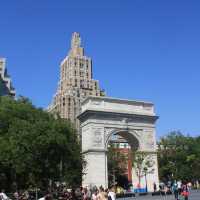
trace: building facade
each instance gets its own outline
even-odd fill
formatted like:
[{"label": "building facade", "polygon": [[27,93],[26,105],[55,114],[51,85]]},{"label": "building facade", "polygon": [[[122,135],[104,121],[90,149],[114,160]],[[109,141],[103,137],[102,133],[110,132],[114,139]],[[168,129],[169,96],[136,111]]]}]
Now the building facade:
[{"label": "building facade", "polygon": [[0,58],[0,96],[10,96],[14,98],[16,93],[15,90],[12,85],[11,79],[7,72],[6,66],[6,62],[5,58]]},{"label": "building facade", "polygon": [[103,96],[104,92],[100,89],[98,81],[93,79],[92,70],[92,61],[90,57],[85,56],[84,49],[81,45],[81,39],[79,33],[76,32],[72,34],[71,44],[71,48],[68,54],[61,63],[60,68],[60,82],[59,80],[57,91],[53,98],[52,104],[48,107],[48,111],[57,115],[57,114],[62,118],[68,119],[75,124],[75,128],[79,129],[79,123],[77,117],[80,113],[81,106],[81,102],[85,97],[92,96]]}]

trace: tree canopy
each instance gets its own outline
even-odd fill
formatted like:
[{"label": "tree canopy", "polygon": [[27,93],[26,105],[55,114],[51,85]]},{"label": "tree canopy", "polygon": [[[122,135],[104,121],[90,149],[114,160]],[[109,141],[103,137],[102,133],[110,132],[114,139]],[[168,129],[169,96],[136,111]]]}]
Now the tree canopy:
[{"label": "tree canopy", "polygon": [[187,181],[198,180],[200,179],[199,168],[200,170],[200,137],[196,137],[186,136],[181,133],[182,132],[177,131],[173,131],[166,136],[161,138],[159,142],[158,143],[158,151],[159,171],[160,179],[164,181],[173,180],[171,179],[177,180],[179,180],[178,179]]},{"label": "tree canopy", "polygon": [[1,187],[10,190],[14,187],[17,187],[23,189],[29,186],[46,187],[50,181],[65,181],[69,186],[78,185],[81,183],[82,171],[81,147],[78,141],[76,132],[72,125],[66,120],[60,118],[56,119],[50,114],[32,105],[32,103],[27,99],[22,97],[17,100],[14,100],[8,97],[0,97],[0,181]]},{"label": "tree canopy", "polygon": [[133,157],[132,162],[134,163],[132,163],[134,168],[139,181],[139,186],[141,186],[141,178],[145,176],[145,178],[147,174],[149,174],[153,173],[155,169],[153,168],[154,162],[151,154],[147,153],[148,152],[138,151],[134,152],[134,150],[132,153]]}]

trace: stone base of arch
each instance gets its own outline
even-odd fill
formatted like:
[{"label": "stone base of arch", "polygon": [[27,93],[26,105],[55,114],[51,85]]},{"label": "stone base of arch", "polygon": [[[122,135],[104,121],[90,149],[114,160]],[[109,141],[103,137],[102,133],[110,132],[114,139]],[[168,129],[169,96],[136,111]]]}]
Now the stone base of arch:
[{"label": "stone base of arch", "polygon": [[[107,148],[109,139],[114,132],[125,138],[129,143],[133,149],[150,153],[152,156],[154,163],[153,167],[154,169],[152,174],[147,174],[147,183],[148,191],[153,191],[153,183],[159,184],[156,148],[155,129],[155,123],[158,117],[154,114],[154,108],[152,103],[117,99],[105,97],[88,97],[82,104],[82,111],[78,118],[79,118],[81,126],[82,144],[82,152],[87,163],[86,167],[84,170],[83,183],[82,181],[83,186],[102,186],[108,188],[107,154]],[[132,169],[133,177],[132,177],[134,189],[138,186],[138,178]],[[141,187],[146,187],[146,182],[143,176],[141,179]]]},{"label": "stone base of arch", "polygon": [[102,186],[105,188],[109,187],[108,186],[107,173],[107,160],[106,151],[90,150],[92,151],[87,152],[83,152],[85,160],[86,160],[87,164],[87,166],[84,172],[85,174],[83,177],[83,181],[82,185],[85,187],[86,186],[95,186],[99,187]]}]

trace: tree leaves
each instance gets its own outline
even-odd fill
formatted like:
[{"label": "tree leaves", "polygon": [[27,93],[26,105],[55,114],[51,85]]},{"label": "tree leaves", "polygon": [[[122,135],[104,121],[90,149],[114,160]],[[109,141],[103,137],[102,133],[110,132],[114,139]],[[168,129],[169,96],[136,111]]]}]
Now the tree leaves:
[{"label": "tree leaves", "polygon": [[181,132],[177,131],[173,131],[166,136],[161,138],[158,144],[158,151],[159,171],[160,179],[165,181],[172,179],[190,180],[195,180],[200,179],[200,176],[198,172],[200,168],[200,137],[193,138],[193,137],[188,136],[184,136]]},{"label": "tree leaves", "polygon": [[[61,180],[67,182],[68,185],[75,184],[80,185],[82,173],[81,171],[82,167],[81,148],[77,138],[77,135],[73,126],[67,121],[59,118],[55,119],[48,113],[40,109],[35,108],[28,99],[22,97],[16,101],[8,97],[1,97],[0,100],[0,172],[0,183],[3,184],[3,188],[11,189],[12,184],[16,182],[19,188],[25,188],[29,186],[29,184],[43,186],[45,187],[49,180],[57,181]],[[69,176],[68,174],[73,174],[73,176]]]},{"label": "tree leaves", "polygon": [[154,173],[152,172],[156,169],[153,168],[154,164],[154,162],[152,156],[152,155],[147,152],[139,151],[135,151],[137,152],[132,152],[133,156],[132,154],[133,160],[132,158],[134,168],[137,176],[138,176],[139,182],[139,186],[141,182],[141,179],[142,177],[148,175],[146,174]]}]

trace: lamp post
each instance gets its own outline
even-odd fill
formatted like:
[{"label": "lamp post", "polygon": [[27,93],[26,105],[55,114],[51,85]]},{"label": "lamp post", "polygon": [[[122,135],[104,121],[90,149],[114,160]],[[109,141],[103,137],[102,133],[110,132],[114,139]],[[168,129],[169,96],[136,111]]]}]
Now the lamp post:
[{"label": "lamp post", "polygon": [[35,199],[38,200],[38,189],[36,184],[35,193]]}]

